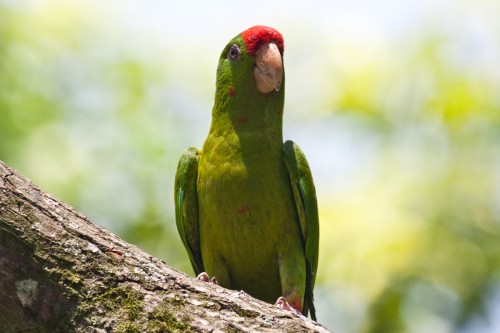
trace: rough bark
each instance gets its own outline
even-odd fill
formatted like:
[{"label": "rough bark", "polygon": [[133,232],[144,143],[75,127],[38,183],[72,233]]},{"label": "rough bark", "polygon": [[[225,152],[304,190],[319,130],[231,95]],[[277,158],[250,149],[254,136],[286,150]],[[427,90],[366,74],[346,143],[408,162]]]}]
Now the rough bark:
[{"label": "rough bark", "polygon": [[68,205],[53,198],[21,175],[0,161],[0,332],[236,332],[328,332],[325,328],[309,320],[255,299],[242,292],[228,290],[218,286],[199,281],[173,269],[160,260],[151,256],[91,222],[84,216]]}]

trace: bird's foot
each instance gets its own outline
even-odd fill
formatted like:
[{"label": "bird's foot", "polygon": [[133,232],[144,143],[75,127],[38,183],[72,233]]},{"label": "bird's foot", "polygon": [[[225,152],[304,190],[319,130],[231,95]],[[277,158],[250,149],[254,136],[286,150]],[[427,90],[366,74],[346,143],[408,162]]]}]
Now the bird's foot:
[{"label": "bird's foot", "polygon": [[215,277],[213,277],[210,279],[208,274],[205,272],[201,272],[197,277],[197,279],[205,282],[214,284],[218,285],[217,281]]},{"label": "bird's foot", "polygon": [[303,314],[298,310],[289,304],[285,297],[281,296],[282,297],[279,297],[274,305],[279,308],[282,309],[287,310],[301,316],[303,316]]}]

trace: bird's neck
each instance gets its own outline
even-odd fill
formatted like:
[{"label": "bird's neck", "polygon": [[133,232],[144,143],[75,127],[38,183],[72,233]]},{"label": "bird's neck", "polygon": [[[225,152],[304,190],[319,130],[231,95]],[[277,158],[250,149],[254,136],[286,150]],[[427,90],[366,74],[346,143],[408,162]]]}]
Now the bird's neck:
[{"label": "bird's neck", "polygon": [[212,116],[212,122],[209,134],[203,150],[221,150],[222,154],[226,153],[231,155],[236,154],[253,160],[253,156],[258,159],[264,157],[268,158],[275,155],[280,158],[283,144],[282,125],[282,117],[283,103],[270,103],[263,107],[255,108],[245,107],[240,104],[238,108],[222,110],[214,110]]},{"label": "bird's neck", "polygon": [[237,135],[242,139],[255,137],[255,139],[267,138],[267,140],[276,141],[281,145],[283,141],[282,134],[283,103],[251,103],[247,104],[239,103],[228,103],[224,111],[217,110],[212,113],[212,123],[210,133],[216,132],[232,133]]}]

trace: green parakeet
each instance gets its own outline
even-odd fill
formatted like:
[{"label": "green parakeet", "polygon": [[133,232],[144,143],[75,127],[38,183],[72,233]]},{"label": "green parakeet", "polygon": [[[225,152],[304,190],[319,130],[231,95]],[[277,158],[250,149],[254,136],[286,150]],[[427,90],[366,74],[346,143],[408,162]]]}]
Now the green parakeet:
[{"label": "green parakeet", "polygon": [[215,277],[220,285],[227,288],[244,291],[261,300],[272,303],[278,298],[278,305],[283,308],[292,307],[307,316],[308,311],[316,321],[313,292],[318,263],[319,228],[317,202],[312,175],[304,154],[293,141],[283,143],[282,128],[285,83],[283,62],[284,42],[282,35],[273,28],[255,25],[232,39],[222,51],[217,68],[215,101],[212,111],[212,121],[208,136],[201,151],[193,147],[187,149],[180,158],[175,180],[175,206],[177,227],[196,275],[204,272]]}]

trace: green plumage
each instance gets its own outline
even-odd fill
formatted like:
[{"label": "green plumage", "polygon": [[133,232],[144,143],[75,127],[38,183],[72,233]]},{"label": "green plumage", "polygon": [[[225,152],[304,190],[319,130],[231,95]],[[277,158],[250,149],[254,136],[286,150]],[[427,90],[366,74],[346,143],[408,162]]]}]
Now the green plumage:
[{"label": "green plumage", "polygon": [[[252,72],[254,65],[254,56],[248,54],[246,41],[241,35],[237,35],[222,52],[217,70],[216,94],[210,130],[201,152],[195,148],[190,148],[183,153],[179,162],[175,183],[175,203],[177,228],[196,274],[206,271],[210,276],[215,276],[220,285],[231,289],[242,290],[266,302],[274,303],[279,296],[284,296],[290,304],[315,319],[312,293],[317,269],[319,230],[316,196],[310,169],[303,153],[291,140],[283,144],[282,133],[282,118],[284,102],[284,77],[280,90],[264,94],[258,91]],[[229,55],[234,44],[239,48],[239,57],[234,61]]]}]

